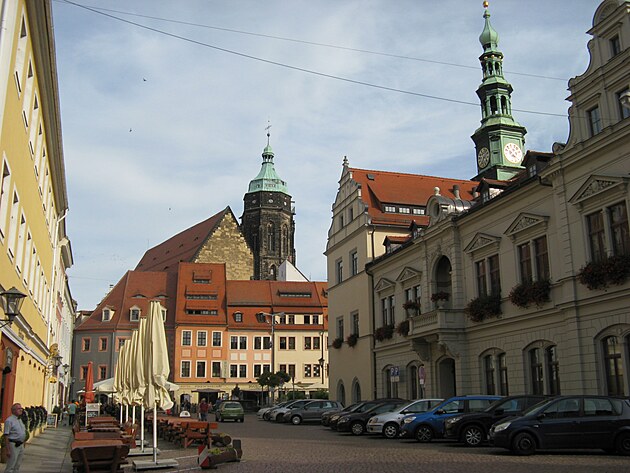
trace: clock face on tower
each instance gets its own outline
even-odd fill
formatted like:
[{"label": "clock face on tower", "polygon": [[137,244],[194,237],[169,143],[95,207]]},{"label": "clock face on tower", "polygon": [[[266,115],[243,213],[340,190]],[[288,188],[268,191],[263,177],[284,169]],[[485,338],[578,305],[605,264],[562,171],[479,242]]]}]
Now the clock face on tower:
[{"label": "clock face on tower", "polygon": [[480,169],[482,169],[486,167],[489,163],[490,159],[490,153],[488,149],[489,148],[484,147],[479,150],[479,152],[477,158],[477,162]]},{"label": "clock face on tower", "polygon": [[517,144],[513,143],[507,143],[504,147],[503,151],[506,159],[510,162],[514,164],[520,164],[523,156],[521,148]]}]

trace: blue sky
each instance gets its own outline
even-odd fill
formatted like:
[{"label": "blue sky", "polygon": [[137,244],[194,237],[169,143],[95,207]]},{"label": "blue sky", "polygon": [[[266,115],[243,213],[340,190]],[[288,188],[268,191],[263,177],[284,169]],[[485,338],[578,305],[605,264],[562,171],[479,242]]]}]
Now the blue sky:
[{"label": "blue sky", "polygon": [[[481,0],[365,0],[323,1],[239,0],[78,0],[74,2],[147,28],[117,20],[59,0],[53,0],[53,8],[69,206],[67,225],[76,264],[69,272],[71,292],[81,309],[93,309],[113,284],[134,267],[147,249],[230,205],[237,218],[242,215],[242,197],[259,170],[269,120],[277,173],[286,181],[295,203],[297,266],[313,280],[326,280],[325,245],[344,155],[354,167],[464,178],[475,176],[475,152],[471,136],[481,120],[476,90],[481,80],[478,58],[482,51],[478,39],[484,24]],[[514,87],[512,99],[515,119],[527,128],[526,148],[545,152],[568,137],[567,79],[583,73],[588,65],[587,36],[598,1],[497,0],[490,2],[491,21],[500,36],[505,75]],[[473,104],[468,105],[380,89],[311,74],[221,51],[218,48],[332,76]],[[303,43],[319,43],[407,57],[407,59]]]}]

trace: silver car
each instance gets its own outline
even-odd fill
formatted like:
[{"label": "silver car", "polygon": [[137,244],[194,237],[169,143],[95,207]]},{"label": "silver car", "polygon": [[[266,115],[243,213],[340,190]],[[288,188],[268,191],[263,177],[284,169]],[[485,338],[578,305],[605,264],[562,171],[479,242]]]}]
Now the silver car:
[{"label": "silver car", "polygon": [[398,437],[400,430],[400,423],[404,417],[410,414],[425,413],[443,401],[442,399],[420,399],[400,407],[392,411],[387,412],[375,415],[369,419],[366,427],[368,433],[373,433],[380,434],[389,439],[393,439]]},{"label": "silver car", "polygon": [[269,420],[269,414],[273,409],[277,408],[282,407],[288,404],[291,401],[287,401],[276,404],[272,406],[268,406],[260,408],[257,412],[257,415],[258,419],[267,420]]},{"label": "silver car", "polygon": [[284,421],[283,417],[285,413],[293,409],[300,408],[307,403],[312,401],[309,399],[305,399],[301,400],[297,400],[289,403],[282,407],[277,407],[269,412],[269,420],[281,423]]},{"label": "silver car", "polygon": [[294,425],[298,425],[304,422],[321,422],[322,413],[333,410],[337,411],[344,408],[340,402],[327,400],[314,400],[309,402],[300,408],[292,409],[284,414],[284,422],[289,422]]}]

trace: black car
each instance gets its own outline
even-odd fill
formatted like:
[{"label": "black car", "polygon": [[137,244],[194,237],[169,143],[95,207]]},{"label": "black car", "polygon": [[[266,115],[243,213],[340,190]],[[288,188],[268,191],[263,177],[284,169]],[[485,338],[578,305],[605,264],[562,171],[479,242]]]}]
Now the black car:
[{"label": "black car", "polygon": [[[341,413],[353,412],[356,409],[365,402],[358,402],[348,406],[341,410],[330,411],[322,414],[321,420],[321,424],[325,426],[330,426],[330,421],[332,417],[337,415]],[[336,416],[336,420],[340,417]]]},{"label": "black car", "polygon": [[354,435],[362,435],[366,430],[366,425],[368,421],[372,416],[393,410],[397,407],[408,403],[410,401],[399,399],[392,399],[388,400],[384,400],[368,402],[359,409],[354,412],[345,414],[338,419],[336,426],[336,430],[340,432],[350,432]]},{"label": "black car", "polygon": [[581,396],[560,396],[538,404],[525,411],[522,416],[505,419],[493,425],[490,431],[490,441],[492,445],[506,448],[519,455],[530,455],[539,449],[601,449],[609,453],[616,451],[623,455],[630,455],[630,400],[612,397],[580,395]]},{"label": "black car", "polygon": [[448,439],[454,439],[471,447],[479,446],[483,442],[487,440],[490,427],[497,422],[505,418],[521,415],[523,411],[547,398],[546,396],[538,395],[521,395],[505,397],[495,402],[482,412],[477,412],[455,416],[445,420],[445,430],[444,437]]}]

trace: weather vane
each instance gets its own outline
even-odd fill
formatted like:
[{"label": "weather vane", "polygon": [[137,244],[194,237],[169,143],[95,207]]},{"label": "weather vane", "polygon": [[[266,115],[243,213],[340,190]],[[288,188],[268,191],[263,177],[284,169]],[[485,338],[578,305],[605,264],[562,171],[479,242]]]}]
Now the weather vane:
[{"label": "weather vane", "polygon": [[486,0],[483,3],[483,7],[487,9],[489,6],[489,2]]},{"label": "weather vane", "polygon": [[269,146],[270,131],[269,131],[272,126],[269,122],[269,119],[268,122],[268,126],[264,128],[267,132],[267,136],[268,140],[267,145]]}]

